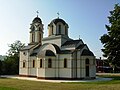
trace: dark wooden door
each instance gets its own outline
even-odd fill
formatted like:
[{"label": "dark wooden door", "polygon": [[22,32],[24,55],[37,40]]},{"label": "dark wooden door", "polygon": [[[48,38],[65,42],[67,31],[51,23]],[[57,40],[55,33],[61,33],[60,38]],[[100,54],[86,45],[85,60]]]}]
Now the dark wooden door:
[{"label": "dark wooden door", "polygon": [[89,77],[89,66],[86,66],[86,77]]}]

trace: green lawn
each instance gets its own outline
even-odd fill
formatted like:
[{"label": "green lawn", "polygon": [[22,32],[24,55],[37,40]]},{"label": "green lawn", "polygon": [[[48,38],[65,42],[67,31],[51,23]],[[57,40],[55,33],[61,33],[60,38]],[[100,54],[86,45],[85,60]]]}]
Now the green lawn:
[{"label": "green lawn", "polygon": [[12,79],[4,78],[0,78],[0,90],[120,90],[120,76],[108,75],[102,76],[104,75],[99,75],[102,77],[111,77],[115,79],[110,81],[93,82],[87,82],[83,83],[79,82],[78,84],[78,82],[74,83],[50,83],[46,82],[30,81],[24,80]]}]

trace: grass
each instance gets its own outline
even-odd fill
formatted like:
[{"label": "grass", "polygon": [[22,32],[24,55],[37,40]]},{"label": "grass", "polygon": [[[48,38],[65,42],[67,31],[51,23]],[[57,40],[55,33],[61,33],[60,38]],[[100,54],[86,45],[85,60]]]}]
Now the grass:
[{"label": "grass", "polygon": [[0,90],[120,90],[120,74],[119,76],[111,75],[100,75],[100,77],[107,77],[114,78],[113,80],[109,81],[92,82],[86,82],[82,83],[84,82],[68,83],[50,83],[46,82],[30,81],[24,80],[12,79],[4,78],[0,78]]},{"label": "grass", "polygon": [[8,87],[0,87],[0,90],[19,90],[17,89],[16,89]]}]

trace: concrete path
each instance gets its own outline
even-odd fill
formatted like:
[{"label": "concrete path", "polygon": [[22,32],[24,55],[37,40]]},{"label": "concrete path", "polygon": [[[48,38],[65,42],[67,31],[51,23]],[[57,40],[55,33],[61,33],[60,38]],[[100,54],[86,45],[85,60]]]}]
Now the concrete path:
[{"label": "concrete path", "polygon": [[120,76],[120,73],[96,73],[96,75],[107,75],[116,76]]},{"label": "concrete path", "polygon": [[25,77],[13,76],[8,75],[4,75],[0,77],[9,78],[17,79],[26,80],[36,81],[47,82],[51,82],[55,83],[68,82],[90,82],[103,81],[108,81],[113,79],[111,78],[106,78],[96,77],[96,79],[92,80],[47,80],[34,78],[29,77]]}]

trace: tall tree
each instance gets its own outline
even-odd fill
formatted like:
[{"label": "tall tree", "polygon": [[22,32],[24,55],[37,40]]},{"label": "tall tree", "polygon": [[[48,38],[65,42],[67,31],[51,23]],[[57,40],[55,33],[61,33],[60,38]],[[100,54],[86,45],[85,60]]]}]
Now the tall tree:
[{"label": "tall tree", "polygon": [[11,56],[15,55],[19,55],[19,50],[23,47],[24,47],[25,44],[22,43],[18,40],[13,43],[9,45],[7,45],[11,48],[9,49],[7,55],[8,53],[8,57],[9,56],[13,55]]},{"label": "tall tree", "polygon": [[109,62],[113,67],[113,69],[116,67],[120,67],[120,8],[119,4],[115,4],[114,9],[113,11],[110,11],[110,16],[108,16],[109,21],[110,25],[105,25],[108,33],[103,35],[100,39],[104,47],[104,49],[102,49],[103,53],[104,53],[103,56],[107,58]]},{"label": "tall tree", "polygon": [[0,59],[0,76],[2,73],[2,61]]},{"label": "tall tree", "polygon": [[24,44],[19,41],[16,41],[12,44],[8,45],[10,48],[7,53],[8,54],[5,60],[4,61],[4,74],[18,74],[19,72],[19,50],[23,47],[24,47],[25,44]]}]

